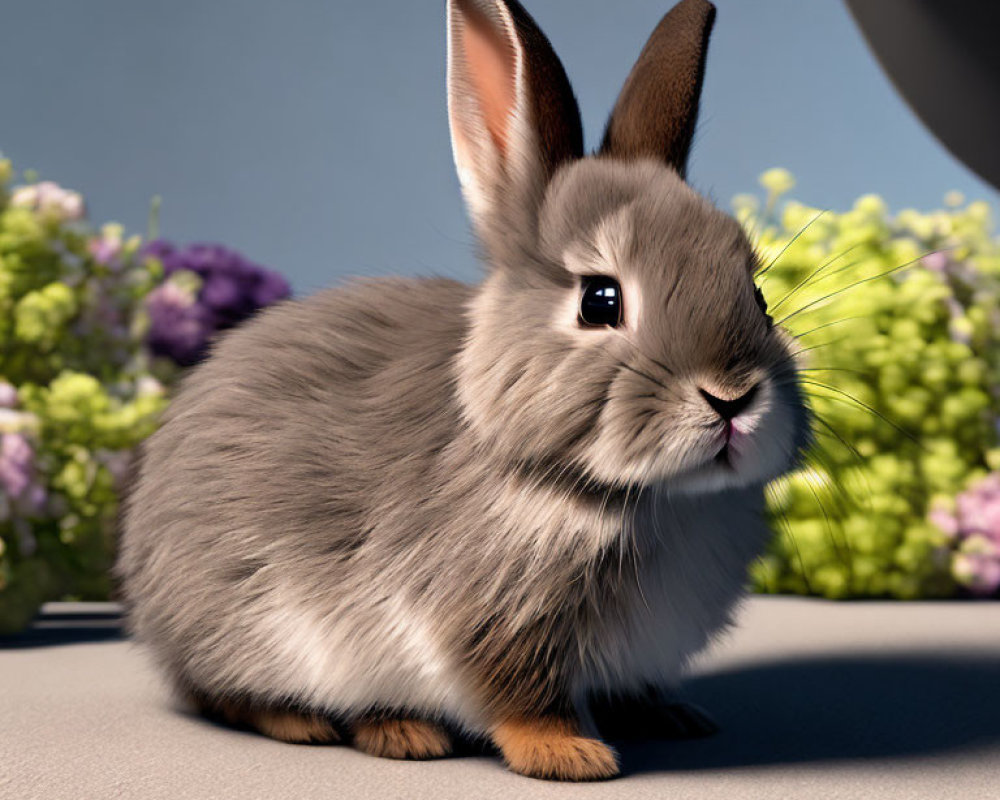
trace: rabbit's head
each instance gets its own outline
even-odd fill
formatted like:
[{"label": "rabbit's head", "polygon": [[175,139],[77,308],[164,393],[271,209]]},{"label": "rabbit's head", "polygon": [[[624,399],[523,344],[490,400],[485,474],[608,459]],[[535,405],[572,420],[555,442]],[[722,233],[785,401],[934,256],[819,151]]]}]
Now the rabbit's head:
[{"label": "rabbit's head", "polygon": [[753,278],[758,259],[738,223],[692,190],[683,177],[695,125],[714,6],[704,0],[682,0],[657,26],[623,87],[598,152],[585,157],[579,111],[564,70],[544,35],[517,0],[448,0],[448,101],[453,150],[463,192],[490,271],[469,313],[471,326],[458,363],[459,395],[467,423],[477,435],[515,462],[594,484],[620,487],[661,483],[680,490],[705,490],[761,483],[790,468],[806,443],[808,427],[789,336],[773,325]]}]

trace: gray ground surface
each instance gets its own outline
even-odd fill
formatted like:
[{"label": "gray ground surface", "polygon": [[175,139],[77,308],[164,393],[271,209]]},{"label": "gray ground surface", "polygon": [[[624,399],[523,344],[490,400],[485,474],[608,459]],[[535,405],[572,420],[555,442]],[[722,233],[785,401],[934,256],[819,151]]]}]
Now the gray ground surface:
[{"label": "gray ground surface", "polygon": [[560,785],[530,780],[506,772],[495,758],[475,756],[419,764],[370,758],[346,748],[291,746],[213,725],[176,710],[141,649],[118,636],[113,619],[100,617],[101,608],[54,608],[46,621],[24,636],[0,645],[0,797],[14,799],[155,798],[517,798],[652,798],[687,799],[820,798],[997,800],[1000,796],[1000,603],[840,604],[785,598],[755,598],[746,605],[737,627],[699,663],[687,685],[690,698],[712,712],[723,730],[711,739],[621,746],[626,776],[604,784]]}]

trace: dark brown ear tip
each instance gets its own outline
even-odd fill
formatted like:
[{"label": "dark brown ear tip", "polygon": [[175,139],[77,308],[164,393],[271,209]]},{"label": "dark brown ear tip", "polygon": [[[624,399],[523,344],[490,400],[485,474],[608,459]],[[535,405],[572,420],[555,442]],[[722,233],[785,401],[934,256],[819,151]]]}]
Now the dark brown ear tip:
[{"label": "dark brown ear tip", "polygon": [[692,9],[694,12],[709,18],[714,18],[717,10],[715,4],[706,0],[682,0],[674,7],[678,9],[685,7]]},{"label": "dark brown ear tip", "polygon": [[683,177],[696,124],[709,40],[716,13],[716,7],[707,0],[682,0],[666,13],[649,38],[626,82],[611,114],[599,154],[624,159],[655,158],[665,162]]},{"label": "dark brown ear tip", "polygon": [[683,24],[703,28],[706,39],[714,23],[717,12],[716,6],[708,0],[681,0],[665,15],[666,19],[681,21],[678,19],[683,17]]},{"label": "dark brown ear tip", "polygon": [[706,42],[714,25],[717,12],[716,6],[708,0],[681,0],[664,16],[663,23],[680,26],[693,30],[700,29]]}]

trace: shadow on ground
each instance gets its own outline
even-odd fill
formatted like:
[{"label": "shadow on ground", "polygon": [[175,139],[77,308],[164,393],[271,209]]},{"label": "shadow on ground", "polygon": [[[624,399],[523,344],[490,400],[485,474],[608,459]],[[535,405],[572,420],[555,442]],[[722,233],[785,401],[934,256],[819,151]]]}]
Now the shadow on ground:
[{"label": "shadow on ground", "polygon": [[1000,741],[1000,659],[971,654],[940,655],[918,651],[890,656],[860,655],[766,662],[690,678],[684,694],[715,717],[722,730],[710,738],[686,741],[624,743],[619,746],[625,773],[698,770],[803,762],[913,756],[975,747]]},{"label": "shadow on ground", "polygon": [[[796,763],[910,757],[1000,744],[1000,658],[974,653],[938,653],[915,651],[889,655],[863,654],[757,662],[690,678],[685,687],[685,697],[710,713],[722,730],[705,739],[618,743],[624,774],[693,771]],[[40,615],[31,629],[15,636],[0,636],[0,649],[41,647],[124,639],[117,614]],[[489,750],[470,742],[459,750],[459,755],[478,755]]]}]

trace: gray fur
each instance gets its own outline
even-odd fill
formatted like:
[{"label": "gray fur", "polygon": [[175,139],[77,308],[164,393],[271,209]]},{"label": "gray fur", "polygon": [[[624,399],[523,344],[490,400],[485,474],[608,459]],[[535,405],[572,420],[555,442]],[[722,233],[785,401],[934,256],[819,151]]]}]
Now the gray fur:
[{"label": "gray fur", "polygon": [[[744,584],[746,567],[764,545],[763,483],[791,467],[806,440],[807,423],[788,336],[768,326],[753,297],[754,254],[737,224],[691,190],[670,167],[658,162],[586,158],[569,162],[521,196],[484,186],[486,223],[479,226],[491,271],[480,287],[441,280],[368,280],[276,306],[223,338],[210,359],[186,376],[160,428],[146,443],[141,471],[125,510],[118,566],[132,627],[182,689],[199,695],[305,707],[348,718],[376,709],[443,719],[483,734],[507,717],[581,708],[587,694],[626,692],[673,683],[686,660],[726,623]],[[721,421],[698,394],[699,385],[734,396],[763,380],[735,468],[716,465]],[[576,323],[580,273],[617,275],[625,294],[627,323],[621,330],[587,330]]]}]

